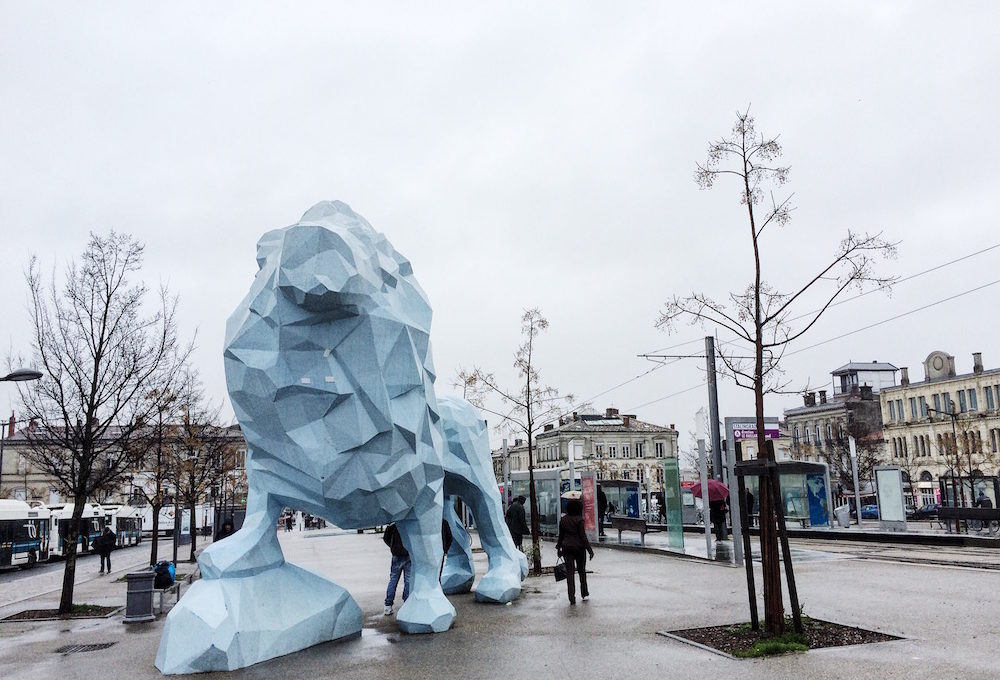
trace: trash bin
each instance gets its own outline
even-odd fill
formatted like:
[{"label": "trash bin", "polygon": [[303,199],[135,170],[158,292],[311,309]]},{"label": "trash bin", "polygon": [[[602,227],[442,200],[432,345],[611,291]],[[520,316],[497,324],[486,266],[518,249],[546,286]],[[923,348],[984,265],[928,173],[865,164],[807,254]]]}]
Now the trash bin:
[{"label": "trash bin", "polygon": [[126,574],[127,584],[127,590],[126,609],[124,623],[136,623],[149,622],[155,620],[153,612],[153,601],[155,573],[151,570]]},{"label": "trash bin", "polygon": [[850,506],[846,504],[845,505],[837,506],[834,511],[838,523],[841,528],[849,528],[851,523],[850,518]]}]

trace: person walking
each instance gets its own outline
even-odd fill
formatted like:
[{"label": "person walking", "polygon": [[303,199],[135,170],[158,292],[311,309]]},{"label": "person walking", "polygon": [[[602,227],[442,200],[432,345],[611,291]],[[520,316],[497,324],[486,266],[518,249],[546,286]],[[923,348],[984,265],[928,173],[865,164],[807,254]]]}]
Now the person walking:
[{"label": "person walking", "polygon": [[412,575],[412,564],[410,556],[402,541],[401,536],[395,523],[390,523],[383,532],[383,541],[390,548],[391,556],[390,575],[384,603],[384,616],[392,615],[394,602],[399,579],[402,573],[404,584],[402,599],[405,602],[409,594]]},{"label": "person walking", "polygon": [[726,524],[727,504],[725,499],[721,499],[709,502],[710,516],[716,538],[721,541],[727,539],[727,528]]},{"label": "person walking", "polygon": [[984,490],[980,490],[977,499],[977,503],[978,507],[986,509],[992,509],[993,505],[992,501],[986,496]]},{"label": "person walking", "polygon": [[100,574],[105,574],[105,564],[108,575],[111,571],[110,554],[116,544],[116,535],[109,527],[105,527],[102,534],[93,542],[93,550],[98,553],[100,560]]},{"label": "person walking", "polygon": [[570,605],[575,605],[576,599],[574,568],[578,574],[580,581],[580,593],[583,600],[588,600],[589,592],[586,576],[586,562],[588,553],[591,560],[594,558],[594,552],[587,536],[583,514],[583,506],[580,500],[572,499],[567,502],[567,513],[560,519],[558,537],[556,545],[558,555],[565,558],[567,570],[567,588]]},{"label": "person walking", "polygon": [[524,506],[525,497],[522,495],[515,498],[509,507],[505,516],[505,520],[512,537],[514,543],[517,548],[523,552],[523,536],[531,533],[526,522],[526,514]]}]

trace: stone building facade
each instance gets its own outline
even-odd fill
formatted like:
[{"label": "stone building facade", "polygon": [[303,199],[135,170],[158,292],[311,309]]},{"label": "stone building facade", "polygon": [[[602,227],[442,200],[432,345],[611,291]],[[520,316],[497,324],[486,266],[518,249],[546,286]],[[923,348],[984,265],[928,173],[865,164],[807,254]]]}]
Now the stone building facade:
[{"label": "stone building facade", "polygon": [[878,393],[896,384],[895,373],[900,370],[891,364],[876,361],[871,363],[851,362],[831,372],[832,380],[832,395],[828,397],[828,390],[805,393],[803,406],[784,411],[785,425],[791,438],[791,459],[822,462],[829,464],[832,482],[845,488],[853,487],[849,449],[849,437],[855,437],[861,467],[869,474],[872,467],[884,461],[885,453],[882,431],[882,415]]},{"label": "stone building facade", "polygon": [[[612,479],[637,481],[645,485],[648,473],[652,491],[662,490],[663,473],[662,464],[664,458],[678,456],[678,433],[673,425],[665,427],[638,420],[634,415],[620,414],[617,409],[607,408],[604,414],[583,414],[575,413],[545,427],[536,437],[534,456],[536,469],[560,468],[568,465],[571,446],[580,454],[574,463],[576,470],[594,470],[599,480]],[[523,441],[517,440],[508,448],[511,471],[528,470],[527,447]],[[502,470],[499,452],[494,452],[495,470]]]},{"label": "stone building facade", "polygon": [[916,481],[920,502],[935,502],[939,477],[956,473],[960,476],[997,475],[1000,456],[1000,368],[985,370],[980,353],[973,353],[971,373],[957,374],[954,356],[942,351],[933,351],[923,361],[924,381],[911,383],[907,368],[901,368],[900,385],[883,390],[880,396],[887,461],[901,466],[908,477]]}]

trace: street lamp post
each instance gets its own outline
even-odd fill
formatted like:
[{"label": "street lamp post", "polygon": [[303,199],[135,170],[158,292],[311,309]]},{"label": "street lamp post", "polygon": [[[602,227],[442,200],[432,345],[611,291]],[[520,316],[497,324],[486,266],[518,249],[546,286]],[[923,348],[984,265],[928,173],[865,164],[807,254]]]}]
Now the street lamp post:
[{"label": "street lamp post", "polygon": [[[956,464],[956,472],[957,474],[959,466],[958,462],[959,458],[957,442],[957,424],[958,415],[955,411],[955,405],[954,400],[948,399],[949,410],[947,411],[931,408],[926,411],[948,416],[951,420],[953,435],[952,445],[954,446],[954,452]],[[962,505],[965,506],[964,486],[956,486],[957,482],[956,475],[952,474],[953,502],[958,503],[959,491],[961,489]],[[969,458],[969,474],[971,479],[972,469],[971,451],[967,451]]]},{"label": "street lamp post", "polygon": [[[0,378],[0,381],[20,382],[36,380],[41,378],[43,374],[33,369],[19,368]],[[7,423],[4,423],[2,431],[0,431],[0,489],[2,489],[3,458],[4,444],[8,428],[19,422],[12,417]]]}]

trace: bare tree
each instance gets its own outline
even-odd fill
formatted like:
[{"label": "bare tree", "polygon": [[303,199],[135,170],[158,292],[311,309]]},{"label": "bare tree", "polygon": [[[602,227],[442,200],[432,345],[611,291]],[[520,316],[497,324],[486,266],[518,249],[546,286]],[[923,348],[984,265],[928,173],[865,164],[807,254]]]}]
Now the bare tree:
[{"label": "bare tree", "polygon": [[[764,421],[764,395],[785,388],[779,366],[786,347],[807,332],[843,292],[851,287],[888,286],[892,279],[875,275],[877,261],[895,254],[895,246],[878,235],[847,233],[836,250],[804,284],[790,292],[782,292],[764,278],[762,236],[789,223],[792,211],[791,195],[777,200],[772,191],[788,182],[789,168],[776,163],[783,153],[778,139],[758,134],[748,110],[739,114],[730,135],[710,143],[706,162],[696,165],[695,180],[702,189],[711,189],[718,178],[731,177],[739,182],[740,202],[747,210],[747,232],[752,253],[753,279],[742,291],[730,293],[727,301],[718,302],[702,292],[670,299],[655,324],[660,328],[671,331],[679,319],[716,326],[753,345],[753,356],[749,360],[724,351],[720,355],[726,371],[738,385],[754,392],[758,439],[757,448],[763,458],[773,461],[773,455],[766,447]],[[766,490],[760,497],[761,543],[766,633],[773,635],[782,634],[784,626],[776,520],[771,494]],[[815,304],[815,310],[800,316],[792,316],[796,304]]]},{"label": "bare tree", "polygon": [[129,235],[111,232],[106,236],[92,235],[79,263],[70,263],[59,287],[54,271],[50,283],[44,283],[37,258],[32,258],[26,274],[34,329],[32,362],[46,374],[40,381],[18,384],[25,415],[37,425],[27,430],[28,448],[26,454],[33,464],[54,478],[61,491],[75,500],[67,541],[66,561],[59,612],[71,612],[76,562],[76,546],[80,521],[88,498],[115,485],[136,466],[143,450],[133,444],[138,432],[154,413],[155,403],[145,397],[152,379],[172,361],[183,361],[190,349],[178,346],[175,313],[178,300],[161,287],[157,309],[145,315],[146,285],[132,281],[142,267],[143,245]]},{"label": "bare tree", "polygon": [[150,543],[150,566],[158,562],[158,543],[161,511],[168,501],[169,482],[173,458],[172,454],[180,411],[173,383],[179,373],[173,372],[159,376],[156,387],[148,391],[146,397],[155,403],[155,409],[149,420],[137,433],[135,446],[142,451],[139,476],[142,482],[134,487],[150,507],[152,514],[152,539]]},{"label": "bare tree", "polygon": [[[234,456],[241,440],[234,441],[227,428],[219,424],[220,406],[208,402],[196,372],[187,372],[178,400],[183,413],[181,424],[176,429],[176,437],[172,460],[168,467],[170,479],[175,490],[175,522],[179,522],[181,503],[188,511],[191,518],[191,537],[189,561],[194,561],[197,547],[196,506],[208,493],[210,489],[219,484],[227,467],[226,462]],[[174,543],[174,560],[178,559]]]},{"label": "bare tree", "polygon": [[[536,576],[542,572],[539,545],[539,519],[538,504],[534,481],[534,438],[537,431],[547,422],[558,418],[563,407],[573,403],[573,395],[561,396],[555,388],[542,384],[538,369],[534,363],[534,343],[539,333],[548,327],[548,323],[537,307],[525,311],[521,319],[523,342],[516,351],[514,365],[519,377],[519,385],[513,389],[502,387],[493,374],[476,368],[469,372],[462,371],[458,377],[458,384],[464,384],[470,400],[482,410],[499,417],[498,429],[504,429],[525,434],[527,442],[532,543],[533,547],[533,569]],[[493,406],[498,400],[499,406]]]},{"label": "bare tree", "polygon": [[862,420],[850,420],[843,427],[843,432],[838,431],[837,436],[824,448],[815,447],[808,443],[800,444],[804,453],[812,453],[826,461],[829,466],[831,477],[845,488],[853,488],[853,468],[850,453],[849,437],[855,438],[859,480],[872,480],[874,476],[874,468],[884,463],[881,431]]}]

